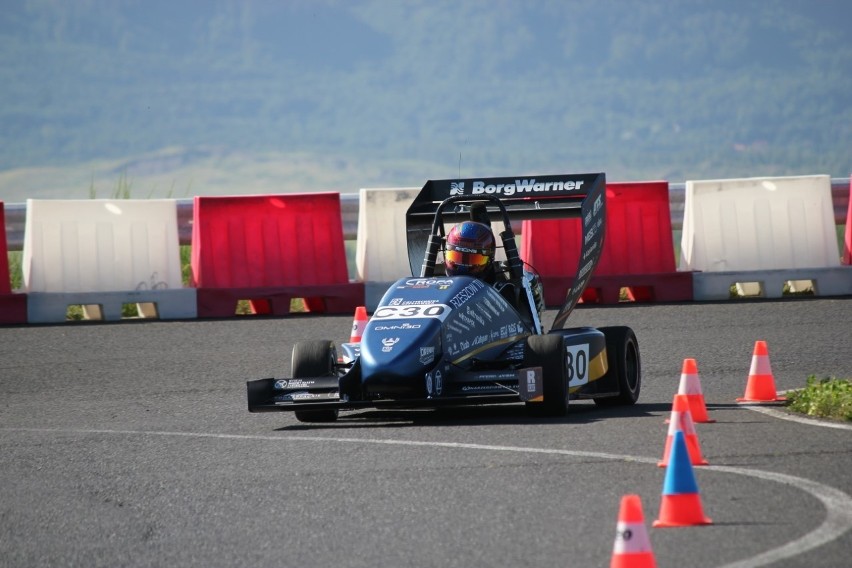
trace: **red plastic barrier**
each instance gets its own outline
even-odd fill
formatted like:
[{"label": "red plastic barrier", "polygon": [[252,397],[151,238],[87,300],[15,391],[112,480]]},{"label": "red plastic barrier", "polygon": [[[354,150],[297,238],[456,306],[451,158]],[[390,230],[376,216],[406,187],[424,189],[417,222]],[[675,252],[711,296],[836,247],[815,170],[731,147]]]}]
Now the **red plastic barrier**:
[{"label": "red plastic barrier", "polygon": [[27,313],[26,294],[12,293],[8,259],[8,254],[6,234],[4,202],[0,201],[0,324],[15,324],[27,322]]},{"label": "red plastic barrier", "polygon": [[843,258],[843,264],[852,265],[852,176],[850,176],[850,184],[848,208],[845,229],[845,242]]},{"label": "red plastic barrier", "polygon": [[289,314],[291,298],[305,298],[308,310],[332,313],[349,313],[364,302],[363,284],[349,282],[342,228],[339,193],[300,194],[212,197],[194,197],[192,255],[191,261],[193,284],[198,290],[198,317],[223,317],[235,315],[237,300],[250,299],[254,313]]},{"label": "red plastic barrier", "polygon": [[[607,183],[606,192],[606,236],[601,258],[583,296],[583,302],[615,303],[619,301],[621,288],[627,288],[629,298],[636,301],[692,301],[692,274],[676,272],[670,214],[668,181]],[[545,303],[550,306],[561,305],[578,267],[580,249],[579,242],[582,238],[580,219],[523,221],[520,256],[541,274],[545,293]]]}]

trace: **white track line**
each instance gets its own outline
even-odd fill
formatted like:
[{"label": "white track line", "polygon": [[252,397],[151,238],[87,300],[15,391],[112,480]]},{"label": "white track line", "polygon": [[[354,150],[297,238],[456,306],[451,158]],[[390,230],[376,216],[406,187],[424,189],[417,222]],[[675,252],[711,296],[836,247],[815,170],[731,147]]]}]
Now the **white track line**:
[{"label": "white track line", "polygon": [[[725,565],[719,568],[756,568],[796,556],[816,548],[840,537],[852,527],[852,497],[837,489],[803,478],[759,470],[722,466],[706,466],[701,469],[747,476],[792,486],[808,493],[821,502],[826,510],[826,518],[820,526],[796,540],[749,558]],[[636,456],[554,449],[447,442],[432,442],[388,439],[367,439],[343,437],[309,436],[269,436],[156,431],[73,429],[0,428],[3,431],[115,435],[131,435],[265,441],[282,442],[294,441],[348,443],[421,447],[433,447],[471,450],[496,451],[586,457],[651,464],[656,465],[659,459]]]}]

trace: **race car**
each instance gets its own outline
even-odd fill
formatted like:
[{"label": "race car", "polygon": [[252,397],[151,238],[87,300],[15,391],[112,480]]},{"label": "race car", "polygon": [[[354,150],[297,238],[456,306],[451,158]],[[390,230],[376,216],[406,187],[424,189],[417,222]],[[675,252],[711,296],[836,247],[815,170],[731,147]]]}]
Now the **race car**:
[{"label": "race car", "polygon": [[[641,384],[641,363],[637,338],[630,327],[565,327],[565,322],[579,300],[600,257],[605,236],[605,177],[604,173],[427,181],[405,214],[411,276],[401,278],[388,288],[366,325],[360,342],[342,343],[339,351],[332,340],[302,341],[293,346],[290,377],[253,380],[246,382],[249,412],[292,411],[301,422],[329,422],[338,419],[339,411],[367,408],[404,408],[507,403],[523,403],[534,416],[564,416],[571,399],[592,399],[599,405],[632,405],[638,400]],[[526,219],[553,219],[579,216],[582,226],[581,254],[574,279],[549,331],[542,330],[536,275],[521,261],[511,222]],[[470,276],[447,276],[439,259],[445,247],[445,225],[484,216],[503,224],[499,235],[505,260],[498,263],[500,288]]]}]

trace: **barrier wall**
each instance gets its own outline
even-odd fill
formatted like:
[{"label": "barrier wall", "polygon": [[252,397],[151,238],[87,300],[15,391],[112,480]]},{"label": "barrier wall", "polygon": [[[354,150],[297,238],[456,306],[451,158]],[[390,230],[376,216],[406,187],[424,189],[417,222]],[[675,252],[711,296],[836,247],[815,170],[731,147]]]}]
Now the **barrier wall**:
[{"label": "barrier wall", "polygon": [[813,282],[814,293],[820,295],[840,295],[852,292],[852,279],[849,272],[841,268],[834,220],[830,180],[827,175],[686,181],[684,215],[680,269],[697,271],[694,277],[694,296],[696,300],[714,300],[730,298],[730,287],[738,284],[742,292],[773,298],[781,298],[786,283],[795,289],[803,286],[805,281]]},{"label": "barrier wall", "polygon": [[411,275],[408,255],[405,216],[408,208],[421,188],[381,188],[367,189],[361,188],[359,194],[359,209],[356,251],[356,263],[358,279],[365,284],[365,305],[369,311],[374,310],[391,283],[401,278]]},{"label": "barrier wall", "polygon": [[[201,304],[207,317],[233,315],[238,299],[249,299],[255,313],[288,313],[291,298],[307,298],[308,310],[347,313],[357,305],[367,305],[372,309],[392,281],[409,273],[403,215],[419,188],[361,189],[357,201],[347,200],[346,235],[341,231],[341,195],[336,193],[196,199],[184,209],[192,214],[192,223],[175,214],[175,200],[138,200],[140,204],[168,201],[168,213],[141,213],[136,200],[33,200],[13,207],[17,220],[0,235],[0,251],[7,247],[6,234],[26,233],[24,261],[24,294],[10,291],[7,253],[0,260],[0,323],[63,321],[68,304],[82,304],[87,317],[119,318],[122,304],[136,302],[143,317],[196,318]],[[729,298],[730,286],[777,298],[786,282],[794,291],[800,283],[813,284],[818,295],[852,295],[852,177],[841,190],[836,179],[826,192],[827,176],[794,177],[691,181],[673,193],[666,182],[610,183],[607,187],[607,236],[601,260],[583,299],[587,302],[616,302],[619,289],[626,288],[633,299],[643,301],[682,301]],[[546,221],[523,224],[521,254],[544,274],[547,305],[560,305],[578,262],[574,245],[553,247],[556,242],[570,243],[580,238],[578,220],[569,220],[567,225]],[[194,288],[182,288],[179,275],[179,253],[173,238],[174,220],[192,227]],[[683,279],[691,274],[674,272],[670,230],[682,223],[674,219],[669,199],[684,203],[683,269],[694,268],[694,294]],[[360,284],[348,282],[343,238],[357,237],[356,266]],[[841,263],[833,217],[846,224]],[[780,268],[766,268],[764,262],[781,258]],[[711,256],[720,262],[702,267],[699,262]],[[167,301],[175,292],[184,294],[175,305]],[[247,206],[248,202],[260,200],[265,211]],[[163,235],[167,235],[167,252],[161,254]],[[0,201],[0,220],[9,211]],[[197,289],[207,295],[196,304]],[[35,308],[28,318],[27,301]]]},{"label": "barrier wall", "polygon": [[26,323],[27,316],[26,294],[12,293],[8,259],[8,254],[5,223],[5,214],[4,203],[0,200],[0,324],[11,324]]},{"label": "barrier wall", "polygon": [[289,314],[292,298],[304,298],[308,311],[335,313],[350,313],[363,302],[364,284],[349,282],[342,230],[339,193],[324,193],[214,197],[195,197],[194,207],[191,268],[193,283],[198,293],[198,317],[225,317],[235,315],[238,300],[249,300],[254,313]]},{"label": "barrier wall", "polygon": [[[670,215],[668,182],[664,181],[645,182],[609,182],[606,188],[606,236],[600,260],[583,296],[583,302],[615,303],[619,301],[621,289],[626,288],[630,299],[637,301],[688,301],[692,299],[692,278],[690,274],[676,272]],[[549,306],[561,305],[576,273],[579,264],[580,244],[582,237],[580,219],[523,221],[520,256],[541,274],[545,295],[545,303]]]},{"label": "barrier wall", "polygon": [[40,323],[65,321],[68,305],[82,305],[87,319],[121,320],[123,304],[138,304],[142,316],[169,319],[195,318],[194,290],[184,288],[182,283],[175,201],[170,199],[152,200],[34,200],[27,200],[26,224],[22,259],[23,281],[28,300],[28,322]]}]

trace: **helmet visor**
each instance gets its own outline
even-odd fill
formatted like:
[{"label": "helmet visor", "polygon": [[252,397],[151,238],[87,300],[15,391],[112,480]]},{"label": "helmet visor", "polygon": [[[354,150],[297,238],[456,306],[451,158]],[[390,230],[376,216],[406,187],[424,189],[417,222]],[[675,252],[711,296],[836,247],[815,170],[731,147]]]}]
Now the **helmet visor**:
[{"label": "helmet visor", "polygon": [[489,255],[478,252],[467,252],[456,249],[449,249],[445,251],[445,258],[446,262],[456,265],[479,267],[484,267],[490,262],[491,258]]}]

